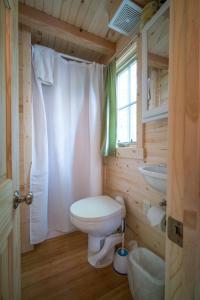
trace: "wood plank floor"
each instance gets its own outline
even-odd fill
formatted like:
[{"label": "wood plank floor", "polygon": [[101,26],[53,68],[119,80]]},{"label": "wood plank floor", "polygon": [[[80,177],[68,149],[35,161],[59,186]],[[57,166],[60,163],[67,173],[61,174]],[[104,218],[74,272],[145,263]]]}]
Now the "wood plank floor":
[{"label": "wood plank floor", "polygon": [[87,261],[87,235],[77,232],[46,241],[35,247],[35,250],[22,256],[22,300],[47,300],[63,300],[61,299],[70,300],[113,300],[132,300],[132,298],[128,286],[128,281],[126,276],[121,276],[115,273],[111,267],[100,269],[96,269],[90,266]]}]

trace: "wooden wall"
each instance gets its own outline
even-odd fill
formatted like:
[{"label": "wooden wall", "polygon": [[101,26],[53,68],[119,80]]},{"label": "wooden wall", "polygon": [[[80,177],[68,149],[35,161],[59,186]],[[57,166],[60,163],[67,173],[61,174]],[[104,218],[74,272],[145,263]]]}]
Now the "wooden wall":
[{"label": "wooden wall", "polygon": [[[20,26],[19,35],[19,119],[20,117],[19,123],[20,139],[19,143],[20,147],[20,191],[22,193],[27,193],[30,188],[29,184],[30,180],[31,156],[31,143],[32,139],[31,135],[32,131],[31,127],[32,125],[31,97],[31,34],[28,28],[24,26]],[[30,227],[29,216],[29,207],[25,204],[20,204],[21,212],[21,248],[22,252],[26,252],[32,249],[32,247],[30,244],[30,236],[29,231]]]},{"label": "wooden wall", "polygon": [[149,201],[153,205],[157,206],[163,198],[163,194],[153,190],[144,180],[138,169],[139,166],[145,162],[150,163],[167,163],[167,119],[162,120],[153,122],[144,125],[144,140],[145,160],[141,160],[125,158],[106,158],[104,161],[104,193],[113,196],[120,195],[124,197],[126,203],[127,215],[127,240],[136,239],[140,244],[144,245],[158,254],[163,257],[165,253],[165,234],[150,226],[144,212],[144,205],[145,201]]},{"label": "wooden wall", "polygon": [[[114,197],[117,195],[123,196],[125,200],[127,212],[127,226],[126,235],[127,241],[131,239],[136,239],[140,244],[145,246],[153,251],[162,257],[165,257],[165,234],[150,226],[145,214],[144,209],[146,202],[159,207],[159,202],[163,199],[164,195],[151,188],[144,180],[138,169],[139,166],[144,163],[163,163],[167,164],[168,146],[168,124],[167,119],[159,120],[142,125],[141,116],[141,45],[141,41],[138,37],[137,41],[138,57],[138,107],[137,130],[138,148],[142,154],[144,151],[144,159],[133,158],[111,157],[104,159],[104,193]],[[125,154],[125,151],[120,151],[121,153]]]}]

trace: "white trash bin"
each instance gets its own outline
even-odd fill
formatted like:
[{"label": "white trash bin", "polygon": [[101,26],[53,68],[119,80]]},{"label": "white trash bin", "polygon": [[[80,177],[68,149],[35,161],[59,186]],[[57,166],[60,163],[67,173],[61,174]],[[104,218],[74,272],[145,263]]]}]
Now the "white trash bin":
[{"label": "white trash bin", "polygon": [[164,300],[165,271],[165,262],[159,257],[147,249],[138,247],[133,249],[133,250],[129,252],[128,263],[128,274],[129,286],[134,300]]}]

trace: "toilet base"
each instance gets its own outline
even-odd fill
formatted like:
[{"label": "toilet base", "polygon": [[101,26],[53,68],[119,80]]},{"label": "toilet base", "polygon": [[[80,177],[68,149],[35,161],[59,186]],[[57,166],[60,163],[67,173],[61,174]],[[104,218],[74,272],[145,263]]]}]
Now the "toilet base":
[{"label": "toilet base", "polygon": [[103,268],[108,266],[112,264],[114,256],[114,253],[115,249],[113,248],[104,258],[99,261],[97,262],[99,263],[94,263],[93,258],[92,260],[92,255],[88,255],[88,263],[94,267],[97,268]]},{"label": "toilet base", "polygon": [[102,268],[112,264],[114,258],[115,246],[121,242],[122,237],[121,233],[116,233],[108,236],[102,237],[97,237],[90,235],[88,235],[88,260],[89,264],[96,268]]}]

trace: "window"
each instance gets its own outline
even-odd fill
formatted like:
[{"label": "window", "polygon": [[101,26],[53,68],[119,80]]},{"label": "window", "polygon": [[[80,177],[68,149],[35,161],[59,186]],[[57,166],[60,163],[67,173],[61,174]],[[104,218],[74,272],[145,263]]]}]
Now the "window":
[{"label": "window", "polygon": [[117,132],[117,136],[118,146],[130,145],[136,143],[137,137],[137,112],[136,108],[137,94],[137,60],[132,61],[125,65],[125,68],[121,67],[117,74]]}]

